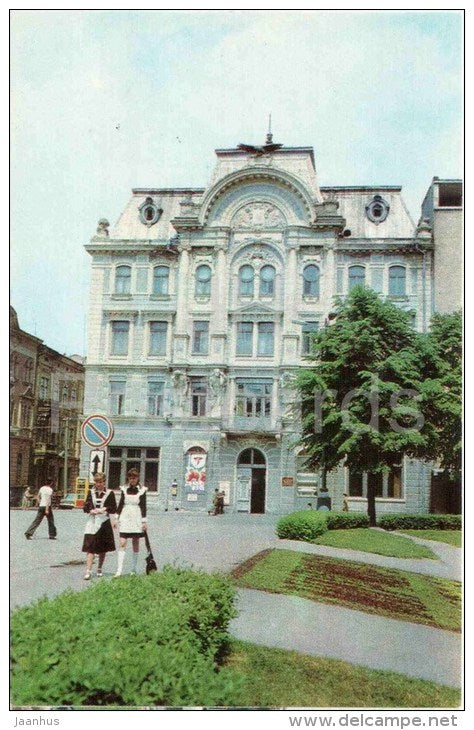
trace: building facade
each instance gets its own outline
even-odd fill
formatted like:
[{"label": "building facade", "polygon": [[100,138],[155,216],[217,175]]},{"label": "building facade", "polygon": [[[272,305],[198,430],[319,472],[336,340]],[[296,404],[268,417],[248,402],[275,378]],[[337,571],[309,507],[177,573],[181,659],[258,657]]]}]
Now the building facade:
[{"label": "building facade", "polygon": [[10,306],[10,498],[12,505],[19,505],[25,486],[39,487],[52,477],[59,488],[70,490],[79,471],[80,441],[80,428],[82,420],[84,388],[84,360],[79,356],[68,357],[50,348],[40,339],[20,329],[15,310]]},{"label": "building facade", "polygon": [[[216,165],[208,188],[136,189],[114,227],[103,218],[86,249],[92,257],[92,275],[84,414],[101,413],[111,418],[115,434],[104,455],[109,484],[113,489],[125,481],[127,469],[137,466],[149,491],[149,503],[158,509],[208,510],[215,488],[225,492],[228,510],[245,513],[285,513],[314,503],[320,475],[306,472],[297,445],[299,415],[291,382],[309,350],[311,333],[327,324],[336,295],[344,297],[355,284],[367,284],[410,313],[415,329],[425,331],[434,308],[434,262],[433,215],[425,214],[416,227],[403,202],[400,187],[319,187],[312,147],[216,149]],[[377,480],[378,511],[429,511],[430,465],[406,459],[399,469]],[[368,476],[351,477],[343,467],[329,475],[327,484],[334,508],[341,508],[343,492],[350,493],[350,509],[365,509]],[[82,446],[81,475],[90,472],[90,449]]]}]

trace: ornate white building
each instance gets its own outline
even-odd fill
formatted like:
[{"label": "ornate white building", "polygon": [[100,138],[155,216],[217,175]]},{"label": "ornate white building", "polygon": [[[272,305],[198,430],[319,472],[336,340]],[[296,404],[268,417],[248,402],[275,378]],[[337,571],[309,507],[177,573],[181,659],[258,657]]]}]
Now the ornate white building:
[{"label": "ornate white building", "polygon": [[[432,195],[425,200],[426,216],[416,228],[396,186],[319,188],[312,147],[269,147],[216,150],[217,164],[206,189],[135,189],[122,215],[109,232],[109,222],[101,220],[96,234],[86,248],[93,260],[86,376],[85,414],[103,413],[112,419],[116,433],[106,453],[106,469],[110,487],[124,482],[127,469],[137,465],[149,490],[149,502],[161,508],[208,510],[215,489],[225,490],[229,511],[285,513],[313,502],[320,477],[303,471],[295,444],[298,427],[291,382],[309,348],[310,334],[327,323],[335,295],[345,295],[354,284],[365,283],[411,313],[414,328],[425,330],[434,309],[434,255]],[[430,470],[427,465],[406,460],[402,467],[378,483],[379,511],[429,511]],[[351,509],[365,509],[367,477],[353,478],[343,468],[327,477],[334,508],[340,507],[344,490],[350,494]],[[89,470],[90,449],[83,448],[81,465],[84,476]]]}]

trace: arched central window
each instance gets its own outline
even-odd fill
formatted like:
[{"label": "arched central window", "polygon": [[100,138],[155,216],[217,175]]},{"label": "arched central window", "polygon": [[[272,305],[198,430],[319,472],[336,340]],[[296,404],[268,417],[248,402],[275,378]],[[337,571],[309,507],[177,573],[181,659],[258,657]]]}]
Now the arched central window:
[{"label": "arched central window", "polygon": [[348,287],[350,292],[355,286],[364,286],[365,282],[365,267],[358,265],[353,265],[355,266],[350,266],[348,271],[349,277],[349,283]]},{"label": "arched central window", "polygon": [[252,266],[248,265],[245,265],[240,268],[239,275],[239,296],[253,296],[254,292],[254,270]]},{"label": "arched central window", "polygon": [[396,265],[398,266],[391,266],[389,269],[389,295],[394,296],[405,296],[406,292],[406,271],[405,267]]},{"label": "arched central window", "polygon": [[207,265],[204,264],[197,267],[195,274],[195,296],[209,296],[211,291],[211,268]]},{"label": "arched central window", "polygon": [[266,265],[261,268],[260,273],[259,296],[273,296],[274,292],[275,278],[275,270],[273,266],[269,265]]},{"label": "arched central window", "polygon": [[153,294],[162,295],[168,295],[169,291],[169,268],[166,266],[156,266],[153,270]]},{"label": "arched central window", "polygon": [[131,290],[131,267],[126,265],[121,265],[116,268],[115,275],[115,294],[129,294]]},{"label": "arched central window", "polygon": [[319,297],[319,287],[320,271],[318,266],[311,264],[305,267],[303,271],[303,292],[304,296]]}]

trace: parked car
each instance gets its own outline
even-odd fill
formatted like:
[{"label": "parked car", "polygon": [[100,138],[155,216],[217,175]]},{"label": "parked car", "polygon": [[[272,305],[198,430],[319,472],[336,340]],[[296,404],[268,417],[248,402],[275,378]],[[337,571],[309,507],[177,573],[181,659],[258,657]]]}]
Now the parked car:
[{"label": "parked car", "polygon": [[62,509],[73,509],[75,506],[75,494],[73,493],[68,493],[64,498],[60,500],[59,504],[59,508]]}]

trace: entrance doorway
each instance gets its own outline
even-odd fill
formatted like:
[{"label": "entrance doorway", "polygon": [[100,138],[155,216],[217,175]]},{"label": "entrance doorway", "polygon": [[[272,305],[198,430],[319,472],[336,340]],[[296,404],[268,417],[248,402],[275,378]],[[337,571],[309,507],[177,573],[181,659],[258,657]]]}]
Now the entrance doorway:
[{"label": "entrance doorway", "polygon": [[237,461],[237,507],[238,511],[260,514],[265,514],[266,463],[264,454],[258,449],[252,448],[248,448],[241,452]]}]

